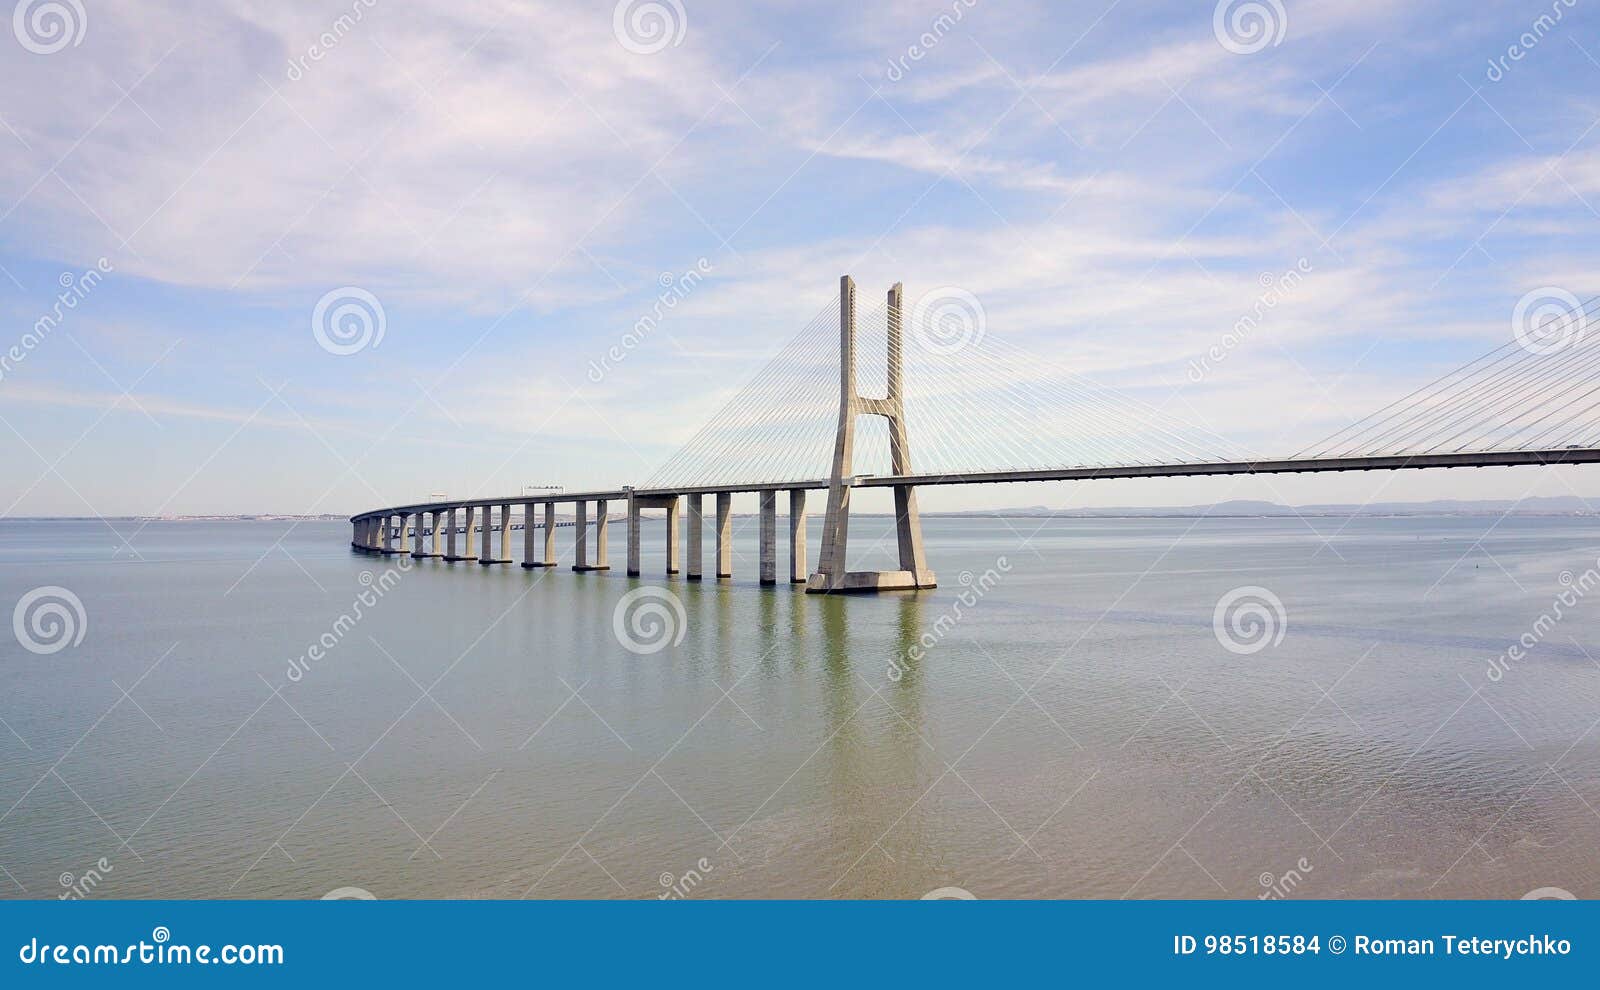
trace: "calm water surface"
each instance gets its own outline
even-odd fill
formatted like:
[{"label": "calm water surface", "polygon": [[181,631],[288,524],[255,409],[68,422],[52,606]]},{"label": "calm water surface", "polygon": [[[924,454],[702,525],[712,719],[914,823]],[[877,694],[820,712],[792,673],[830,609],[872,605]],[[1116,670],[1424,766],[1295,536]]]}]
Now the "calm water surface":
[{"label": "calm water surface", "polygon": [[[943,586],[920,594],[828,600],[756,586],[754,519],[741,518],[734,581],[694,583],[664,577],[663,524],[646,522],[645,578],[623,577],[617,532],[610,574],[390,560],[350,552],[348,524],[118,522],[138,559],[100,522],[0,522],[0,601],[7,611],[35,587],[61,585],[83,602],[85,637],[49,655],[28,651],[11,631],[0,638],[0,888],[9,897],[55,897],[95,869],[98,897],[313,898],[352,885],[385,897],[826,897],[913,897],[951,885],[984,897],[1516,897],[1541,886],[1600,896],[1600,603],[1554,604],[1600,555],[1600,522],[1584,519],[926,520],[928,551]],[[613,619],[627,593],[658,587],[633,603],[683,637],[650,654],[626,649]],[[1219,598],[1254,585],[1282,601],[1282,616],[1256,591],[1238,618],[1249,654],[1226,650],[1212,623]],[[1496,681],[1488,665],[1524,633],[1538,644]],[[863,549],[889,522],[865,517],[853,525]],[[289,674],[319,639],[333,647]]]}]

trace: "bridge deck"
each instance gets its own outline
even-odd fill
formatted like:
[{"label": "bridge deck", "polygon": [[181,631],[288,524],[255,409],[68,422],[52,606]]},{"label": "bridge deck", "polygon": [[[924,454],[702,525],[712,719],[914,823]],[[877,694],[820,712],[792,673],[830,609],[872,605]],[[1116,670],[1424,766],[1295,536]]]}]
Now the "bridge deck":
[{"label": "bridge deck", "polygon": [[1567,448],[1554,450],[1486,452],[1288,459],[1036,470],[1012,470],[948,475],[920,475],[864,478],[857,482],[858,486],[873,487],[900,485],[978,484],[1016,482],[1151,477],[1325,472],[1593,463],[1600,462],[1600,449]]},{"label": "bridge deck", "polygon": [[[878,488],[902,485],[933,486],[1154,477],[1296,473],[1600,463],[1600,448],[1564,448],[1546,450],[1284,459],[1017,470],[895,476],[859,476],[852,481],[855,487]],[[565,493],[532,496],[516,495],[416,503],[375,509],[350,517],[353,521],[379,516],[509,504],[569,503],[579,501],[626,501],[630,492],[626,489]],[[827,489],[827,478],[776,482],[738,483],[635,490],[635,494],[649,496]]]}]

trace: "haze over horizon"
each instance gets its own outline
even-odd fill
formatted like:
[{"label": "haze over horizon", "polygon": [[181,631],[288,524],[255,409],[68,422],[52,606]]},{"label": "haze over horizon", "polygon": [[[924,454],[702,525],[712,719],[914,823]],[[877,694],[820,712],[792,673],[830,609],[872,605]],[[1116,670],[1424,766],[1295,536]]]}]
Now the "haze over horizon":
[{"label": "haze over horizon", "polygon": [[[1512,337],[1521,300],[1552,289],[1581,300],[1600,292],[1600,149],[1596,16],[1579,4],[1288,2],[1259,44],[1226,39],[1209,4],[1027,5],[1023,14],[964,0],[766,12],[727,2],[665,4],[665,35],[640,34],[615,4],[245,3],[89,4],[66,38],[0,38],[0,303],[13,330],[0,344],[0,453],[12,467],[0,485],[1,516],[338,513],[450,494],[504,494],[544,482],[575,490],[643,482],[826,304],[848,271],[868,306],[901,280],[910,306],[928,291],[957,286],[981,302],[986,333],[1263,454],[1290,454]],[[1009,506],[1182,506],[1245,498],[1289,504],[1558,496],[1600,491],[1600,467],[1006,485],[923,493],[928,511]],[[328,336],[359,316],[369,332],[354,342]]]}]

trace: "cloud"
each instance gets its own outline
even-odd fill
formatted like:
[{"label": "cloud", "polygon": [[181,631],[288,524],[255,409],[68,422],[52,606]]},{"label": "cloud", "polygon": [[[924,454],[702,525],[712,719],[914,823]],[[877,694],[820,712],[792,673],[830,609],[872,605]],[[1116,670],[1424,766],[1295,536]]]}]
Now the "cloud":
[{"label": "cloud", "polygon": [[[0,161],[0,234],[9,252],[55,272],[75,258],[112,257],[130,295],[97,297],[119,323],[88,345],[126,358],[128,381],[159,354],[169,320],[191,341],[139,394],[156,415],[236,424],[249,415],[258,377],[292,381],[319,432],[358,439],[402,421],[420,463],[449,462],[453,480],[549,458],[571,479],[621,481],[685,440],[831,298],[841,271],[856,275],[866,309],[901,279],[911,300],[934,286],[959,285],[983,300],[991,332],[1041,359],[1158,402],[1244,443],[1329,431],[1504,336],[1511,302],[1531,285],[1599,286],[1600,258],[1584,245],[1600,200],[1600,155],[1584,140],[1552,171],[1551,162],[1583,129],[1515,120],[1539,150],[1527,149],[1487,107],[1453,77],[1502,28],[1470,18],[1433,32],[1438,4],[1295,2],[1283,46],[1235,56],[1211,37],[1210,8],[1114,9],[1106,16],[1040,3],[1021,14],[979,4],[898,82],[883,74],[941,8],[908,2],[801,20],[733,4],[690,4],[686,43],[643,57],[617,43],[608,9],[521,3],[172,3],[95,7],[85,45],[58,56],[0,61],[4,117],[19,139]],[[324,290],[348,283],[377,292],[392,317],[385,349],[339,365],[307,361],[306,313]],[[599,384],[584,370],[649,310],[658,271],[682,269],[709,256],[715,274]],[[94,409],[115,399],[62,355],[2,396],[22,406]],[[1260,304],[1262,281],[1306,258],[1312,270],[1199,384],[1186,371]],[[160,296],[135,317],[119,311],[142,292]],[[266,428],[300,425],[270,409]],[[1260,409],[1295,409],[1285,423]]]},{"label": "cloud", "polygon": [[[177,5],[98,9],[81,60],[37,59],[9,70],[15,91],[44,97],[17,103],[7,119],[33,146],[30,155],[7,155],[0,165],[0,185],[30,224],[46,231],[46,249],[67,257],[113,252],[126,273],[183,285],[263,292],[294,285],[353,282],[395,293],[492,308],[526,295],[535,306],[586,297],[597,274],[577,246],[608,244],[638,226],[662,188],[639,180],[700,117],[730,111],[715,89],[720,70],[695,46],[644,59],[622,49],[608,19],[564,5],[361,4],[361,19],[335,27],[341,6],[313,11],[281,4]],[[59,179],[38,177],[57,159]],[[150,43],[161,37],[177,42],[167,51]]]}]

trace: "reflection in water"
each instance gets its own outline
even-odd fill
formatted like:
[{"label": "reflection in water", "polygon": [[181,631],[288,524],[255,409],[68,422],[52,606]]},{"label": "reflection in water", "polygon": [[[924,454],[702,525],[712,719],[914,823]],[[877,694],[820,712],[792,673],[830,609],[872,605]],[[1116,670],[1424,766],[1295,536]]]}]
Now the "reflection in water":
[{"label": "reflection in water", "polygon": [[[32,897],[71,871],[133,836],[96,897],[310,897],[353,884],[385,897],[649,897],[702,858],[714,867],[692,897],[909,896],[952,885],[982,896],[1258,896],[1262,874],[1303,873],[1294,896],[1517,896],[1542,885],[1600,894],[1592,805],[1600,806],[1600,738],[1591,733],[1600,687],[1585,652],[1600,642],[1600,611],[1572,609],[1518,665],[1491,684],[1481,671],[1546,611],[1560,572],[1590,566],[1600,522],[1509,517],[1493,527],[1473,518],[1340,521],[1336,556],[1298,520],[1060,520],[1040,528],[1024,553],[1004,520],[926,519],[926,538],[942,573],[983,573],[1005,554],[1017,563],[952,625],[961,586],[859,598],[806,596],[798,586],[666,577],[661,521],[647,522],[645,578],[421,561],[296,684],[283,683],[284,663],[326,635],[376,562],[347,552],[339,524],[152,523],[139,535],[141,562],[112,562],[95,523],[0,523],[0,602],[47,582],[71,588],[94,618],[84,644],[44,661],[0,637],[0,746],[0,860]],[[1245,658],[1221,648],[1211,626],[1217,600],[1242,584],[1269,587],[1288,611],[1283,643]],[[613,623],[624,594],[662,588],[682,605],[682,642],[646,654],[623,647]],[[1475,544],[1501,566],[1455,566]],[[755,561],[755,527],[746,528],[736,560]],[[111,681],[132,687],[139,707],[123,703]]]}]

